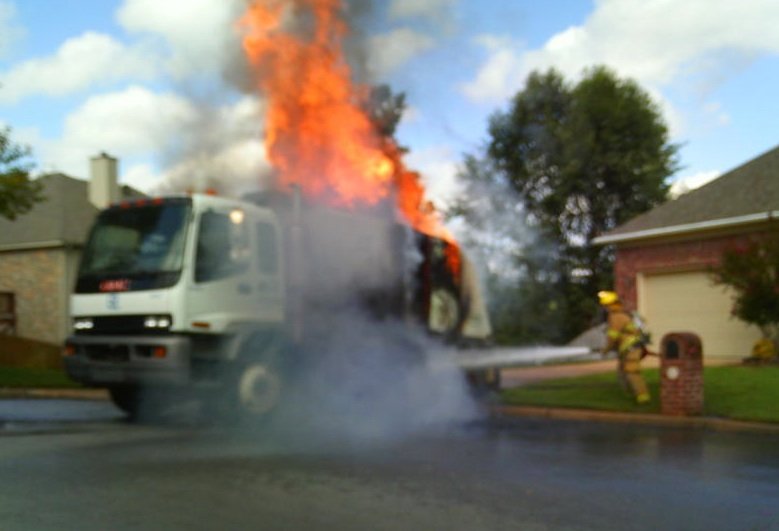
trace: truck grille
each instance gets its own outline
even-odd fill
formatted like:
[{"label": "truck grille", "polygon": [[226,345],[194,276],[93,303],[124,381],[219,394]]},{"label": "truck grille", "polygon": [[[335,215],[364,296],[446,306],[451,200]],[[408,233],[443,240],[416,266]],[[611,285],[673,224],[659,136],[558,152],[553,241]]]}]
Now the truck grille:
[{"label": "truck grille", "polygon": [[113,345],[100,344],[96,345],[85,345],[84,347],[86,356],[91,360],[97,361],[118,362],[125,362],[129,361],[129,347],[126,345]]},{"label": "truck grille", "polygon": [[149,329],[143,325],[148,315],[123,315],[121,316],[98,316],[92,318],[93,324],[92,328],[84,330],[74,330],[75,335],[134,335],[140,333],[147,335],[152,334],[162,334],[167,333],[167,330],[161,329]]}]

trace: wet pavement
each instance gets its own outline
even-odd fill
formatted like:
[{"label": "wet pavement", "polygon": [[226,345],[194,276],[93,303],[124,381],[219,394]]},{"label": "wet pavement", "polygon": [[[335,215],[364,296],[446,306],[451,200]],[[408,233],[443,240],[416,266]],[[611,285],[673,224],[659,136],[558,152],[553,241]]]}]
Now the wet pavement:
[{"label": "wet pavement", "polygon": [[522,419],[472,422],[393,440],[365,440],[318,434],[304,429],[255,429],[239,431],[187,421],[139,425],[130,424],[106,401],[31,400],[0,400],[0,523],[3,530],[54,529],[469,529],[779,529],[779,437],[759,434],[718,433],[702,430]]},{"label": "wet pavement", "polygon": [[125,417],[121,412],[108,402],[101,400],[80,400],[46,399],[20,398],[22,399],[6,399],[0,400],[0,422],[0,426],[11,424],[46,424],[53,425],[70,422],[101,422],[121,420]]}]

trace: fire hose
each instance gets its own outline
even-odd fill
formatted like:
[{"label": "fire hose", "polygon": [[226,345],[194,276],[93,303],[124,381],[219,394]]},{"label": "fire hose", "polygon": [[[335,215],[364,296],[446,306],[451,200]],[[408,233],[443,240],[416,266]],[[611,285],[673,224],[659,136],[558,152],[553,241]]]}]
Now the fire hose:
[{"label": "fire hose", "polygon": [[456,352],[454,356],[456,365],[467,370],[507,368],[529,366],[536,366],[553,362],[557,363],[574,361],[597,360],[600,356],[600,350],[584,347],[534,346],[530,347],[475,349],[467,349]]}]

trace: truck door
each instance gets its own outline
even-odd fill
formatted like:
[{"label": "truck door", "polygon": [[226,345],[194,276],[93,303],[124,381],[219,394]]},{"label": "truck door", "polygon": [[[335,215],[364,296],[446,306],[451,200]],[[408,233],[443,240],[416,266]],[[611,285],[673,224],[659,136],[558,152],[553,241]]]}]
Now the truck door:
[{"label": "truck door", "polygon": [[196,239],[195,260],[187,301],[187,311],[189,322],[206,322],[211,324],[212,328],[221,328],[228,324],[255,320],[257,305],[255,288],[256,278],[253,270],[252,235],[252,228],[243,210],[212,208],[201,213],[198,219]]}]

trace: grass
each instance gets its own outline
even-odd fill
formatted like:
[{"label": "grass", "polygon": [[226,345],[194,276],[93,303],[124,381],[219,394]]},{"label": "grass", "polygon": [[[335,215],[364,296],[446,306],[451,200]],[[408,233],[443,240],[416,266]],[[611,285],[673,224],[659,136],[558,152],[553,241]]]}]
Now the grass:
[{"label": "grass", "polygon": [[[502,396],[504,403],[514,405],[591,409],[643,413],[659,413],[659,373],[657,369],[642,370],[652,396],[651,402],[640,406],[634,403],[631,397],[621,389],[613,372],[579,377],[551,380],[503,391]],[[770,422],[779,422],[779,367],[718,366],[704,368],[704,415],[742,420]]]},{"label": "grass", "polygon": [[4,367],[0,366],[0,388],[80,388],[81,385],[73,381],[67,376],[63,370],[57,369],[14,367]]},{"label": "grass", "polygon": [[737,367],[714,367],[706,369],[704,376],[704,384],[705,390],[704,405],[707,415],[718,416],[745,420],[779,422],[779,367],[752,367],[741,366]]}]

